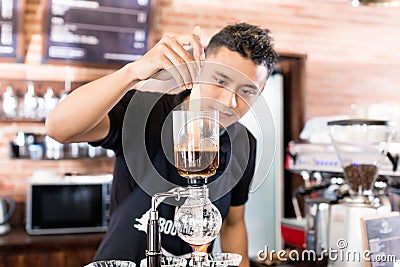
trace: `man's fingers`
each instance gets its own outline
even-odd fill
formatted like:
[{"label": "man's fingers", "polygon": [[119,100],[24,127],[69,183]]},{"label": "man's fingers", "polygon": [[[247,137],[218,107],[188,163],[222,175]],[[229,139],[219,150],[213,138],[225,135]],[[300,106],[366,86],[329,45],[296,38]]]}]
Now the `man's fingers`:
[{"label": "man's fingers", "polygon": [[[193,58],[187,50],[185,50],[183,46],[174,38],[170,38],[166,37],[165,40],[165,45],[166,45],[164,53],[169,59],[172,63],[176,65],[182,76],[186,84],[191,83],[197,78],[199,67],[193,59]],[[189,78],[188,73],[190,76]]]},{"label": "man's fingers", "polygon": [[199,66],[200,64],[200,62],[205,60],[204,51],[204,49],[201,43],[200,38],[198,35],[193,33],[193,34],[186,36],[182,36],[177,38],[177,41],[182,45],[191,47],[193,52],[193,56],[196,61],[199,62]]},{"label": "man's fingers", "polygon": [[[175,41],[171,44],[171,48],[175,51],[177,51],[178,55],[185,61],[186,66],[189,71],[191,76],[191,80],[193,81],[197,79],[198,74],[200,66],[195,60],[191,54],[190,51],[188,51],[182,47],[182,46],[177,40],[173,40]],[[176,47],[180,47],[181,49],[177,50],[175,49],[179,49]],[[184,50],[182,52],[181,48],[182,49]]]},{"label": "man's fingers", "polygon": [[[182,88],[191,89],[194,81],[196,80],[199,73],[200,66],[200,62],[204,60],[204,50],[200,41],[200,27],[196,27],[193,34],[181,37],[164,36],[157,45],[157,49],[152,54],[156,55],[153,60],[151,56],[146,57],[146,54],[143,58],[149,58],[153,63],[157,65],[158,70],[166,70],[175,79],[178,84],[183,85]],[[159,73],[156,69],[153,78],[159,78],[157,79],[165,80],[170,75],[165,75],[165,73]],[[190,46],[192,49],[193,55],[184,48]]]},{"label": "man's fingers", "polygon": [[168,80],[173,79],[173,77],[169,72],[164,69],[163,69],[159,71],[152,76],[151,79],[155,79],[163,81],[167,81]]},{"label": "man's fingers", "polygon": [[[164,70],[171,74],[172,76],[180,86],[184,89],[191,89],[192,85],[192,81],[190,73],[184,61],[172,50],[168,48],[165,48],[169,51],[165,51],[163,56],[160,60]],[[166,77],[165,74],[162,76]]]}]

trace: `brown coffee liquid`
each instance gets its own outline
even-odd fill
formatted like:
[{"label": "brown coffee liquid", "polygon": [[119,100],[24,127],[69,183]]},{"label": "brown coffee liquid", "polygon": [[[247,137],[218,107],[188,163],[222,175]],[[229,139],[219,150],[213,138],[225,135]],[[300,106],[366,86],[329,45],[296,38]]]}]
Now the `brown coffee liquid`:
[{"label": "brown coffee liquid", "polygon": [[211,176],[215,174],[219,163],[218,150],[196,150],[190,151],[177,149],[179,150],[175,150],[175,167],[177,168],[179,175],[180,175],[186,178],[207,177]]}]

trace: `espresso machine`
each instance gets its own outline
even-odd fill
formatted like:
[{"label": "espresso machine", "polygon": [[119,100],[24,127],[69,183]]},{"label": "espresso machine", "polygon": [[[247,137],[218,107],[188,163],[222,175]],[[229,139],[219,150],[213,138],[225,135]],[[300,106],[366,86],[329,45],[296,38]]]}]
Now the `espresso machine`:
[{"label": "espresso machine", "polygon": [[333,267],[338,266],[344,267],[349,266],[364,266],[364,254],[362,241],[361,222],[361,218],[370,216],[374,216],[391,212],[391,207],[388,198],[384,195],[376,195],[374,189],[374,185],[379,173],[379,165],[385,158],[387,154],[388,145],[391,141],[392,135],[387,121],[377,120],[339,120],[328,122],[329,133],[334,147],[344,174],[345,183],[348,187],[349,195],[342,198],[335,204],[329,205],[329,223],[328,227],[329,253],[329,266]]}]

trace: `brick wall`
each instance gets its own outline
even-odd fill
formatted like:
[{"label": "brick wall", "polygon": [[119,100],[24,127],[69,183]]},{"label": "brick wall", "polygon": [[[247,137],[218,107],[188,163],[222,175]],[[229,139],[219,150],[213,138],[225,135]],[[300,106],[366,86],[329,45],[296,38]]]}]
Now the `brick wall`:
[{"label": "brick wall", "polygon": [[[202,27],[203,41],[205,45],[211,36],[219,29],[228,23],[244,21],[272,29],[277,51],[307,54],[306,70],[305,115],[307,119],[316,116],[347,114],[351,113],[350,105],[354,103],[359,104],[366,104],[374,102],[398,102],[400,98],[400,54],[397,50],[400,46],[400,8],[359,7],[354,9],[348,1],[308,0],[246,0],[224,0],[154,0],[152,32],[155,41],[165,33],[180,34],[190,33],[195,24]],[[43,125],[32,123],[0,123],[0,195],[24,193],[25,180],[34,170],[44,168],[51,169],[59,173],[76,170],[87,173],[112,171],[112,160],[91,160],[44,161],[14,160],[9,158],[8,142],[12,139],[17,129],[43,131]],[[40,0],[27,0],[26,24],[25,28],[27,49],[26,64],[39,64],[41,51]]]},{"label": "brick wall", "polygon": [[14,138],[18,130],[40,134],[45,132],[43,123],[27,122],[15,122],[11,123],[7,122],[0,122],[0,196],[5,195],[12,195],[18,199],[22,199],[26,188],[26,180],[36,171],[51,171],[56,174],[61,175],[68,172],[86,174],[112,173],[112,169],[113,159],[104,157],[98,158],[73,159],[63,160],[43,160],[15,159],[10,157],[10,143]]},{"label": "brick wall", "polygon": [[359,104],[367,104],[373,102],[387,102],[400,101],[400,55],[397,51],[400,46],[400,8],[366,7],[352,8],[350,1],[308,0],[249,0],[245,1],[237,0],[224,1],[206,0],[199,1],[187,0],[158,0],[154,18],[154,24],[153,28],[158,36],[165,32],[169,32],[178,34],[190,31],[191,27],[197,24],[203,28],[204,44],[221,27],[230,22],[246,21],[270,28],[274,36],[276,47],[279,51],[287,51],[307,55],[306,72],[306,94],[305,111],[306,119],[317,116],[351,113],[350,105],[354,103]]}]

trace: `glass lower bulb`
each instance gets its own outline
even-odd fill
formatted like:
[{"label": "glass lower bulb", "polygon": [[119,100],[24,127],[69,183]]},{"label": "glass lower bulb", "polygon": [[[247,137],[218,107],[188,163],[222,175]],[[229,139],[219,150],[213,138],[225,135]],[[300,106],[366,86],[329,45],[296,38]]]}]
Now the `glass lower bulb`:
[{"label": "glass lower bulb", "polygon": [[188,197],[182,206],[181,205],[175,214],[175,226],[179,237],[189,244],[198,246],[207,244],[214,240],[219,234],[222,223],[222,218],[218,209],[213,205],[208,197],[203,196],[201,197]]}]

